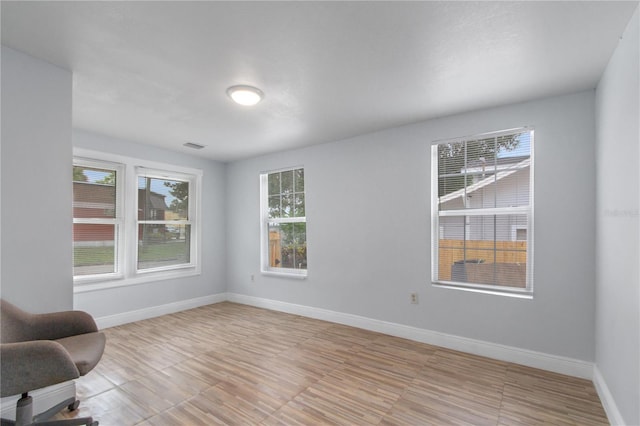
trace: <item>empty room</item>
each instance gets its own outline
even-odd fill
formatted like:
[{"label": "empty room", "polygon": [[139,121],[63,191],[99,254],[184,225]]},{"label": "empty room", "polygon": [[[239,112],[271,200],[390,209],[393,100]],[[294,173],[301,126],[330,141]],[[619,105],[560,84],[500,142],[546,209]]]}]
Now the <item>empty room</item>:
[{"label": "empty room", "polygon": [[421,2],[1,1],[1,259],[1,424],[145,425],[640,425],[640,14],[638,1],[427,1]]}]

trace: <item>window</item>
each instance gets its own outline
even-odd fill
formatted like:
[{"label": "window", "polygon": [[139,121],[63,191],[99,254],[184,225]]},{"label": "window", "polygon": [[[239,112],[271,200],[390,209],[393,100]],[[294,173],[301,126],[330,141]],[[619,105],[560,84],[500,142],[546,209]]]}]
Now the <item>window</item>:
[{"label": "window", "polygon": [[[150,280],[198,274],[200,270],[199,253],[199,232],[198,211],[202,171],[78,149],[74,151],[73,172],[73,238],[74,282],[78,284],[120,281],[118,285]],[[84,153],[86,157],[81,157],[76,152]]]},{"label": "window", "polygon": [[138,205],[137,226],[138,233],[137,262],[137,270],[142,271],[172,268],[191,265],[191,237],[193,212],[189,204],[190,183],[189,176],[163,175],[161,171],[139,169],[137,180],[138,194],[137,201]]},{"label": "window", "polygon": [[298,168],[261,174],[261,201],[262,219],[261,223],[262,245],[262,272],[267,273],[277,273],[305,277],[307,272],[307,257],[306,224],[304,168]]},{"label": "window", "polygon": [[533,247],[532,229],[533,199],[533,129],[518,129],[438,142],[432,146],[432,281],[438,285],[501,293],[523,294],[532,293]]},{"label": "window", "polygon": [[75,159],[73,167],[73,257],[74,277],[93,276],[117,277],[121,275],[122,255],[121,249],[123,224],[122,181],[122,165],[84,159]]}]

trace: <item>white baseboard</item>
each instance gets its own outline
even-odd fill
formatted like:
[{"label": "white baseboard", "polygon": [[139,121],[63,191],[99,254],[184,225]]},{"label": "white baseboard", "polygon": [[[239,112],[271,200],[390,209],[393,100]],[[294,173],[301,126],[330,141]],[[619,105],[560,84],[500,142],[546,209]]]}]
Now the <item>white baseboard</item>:
[{"label": "white baseboard", "polygon": [[103,317],[95,318],[96,323],[99,329],[102,329],[151,318],[182,311],[199,307],[211,304],[219,303],[227,300],[226,292],[197,298],[174,302],[167,304],[111,315]]},{"label": "white baseboard", "polygon": [[593,382],[604,409],[611,425],[614,426],[625,426],[626,424],[608,387],[604,378],[596,365],[594,368],[594,373]]},{"label": "white baseboard", "polygon": [[220,293],[218,294],[175,302],[168,304],[96,318],[96,322],[100,329],[111,327],[225,301],[229,301],[303,316],[337,323],[383,333],[420,342],[532,367],[577,377],[593,380],[594,368],[593,363],[566,357],[559,356],[483,341],[452,335],[429,330],[365,317],[318,308],[233,293]]},{"label": "white baseboard", "polygon": [[575,359],[477,340],[462,337],[395,323],[378,320],[355,315],[273,300],[232,293],[228,293],[227,297],[229,301],[318,319],[356,327],[460,351],[559,373],[581,378],[592,380],[594,367],[593,363]]},{"label": "white baseboard", "polygon": [[[624,421],[602,375],[594,364],[586,361],[477,340],[365,317],[297,304],[233,293],[220,293],[213,295],[196,298],[98,318],[96,322],[101,329],[146,319],[212,304],[228,301],[356,327],[460,351],[586,379],[593,381],[611,424],[617,426],[625,426]],[[75,382],[67,383],[46,388],[33,393],[34,403],[38,403],[36,410],[44,410],[65,398],[75,394]],[[15,403],[19,397],[2,398],[2,418],[10,418],[15,415]],[[35,398],[39,392],[39,399]]]},{"label": "white baseboard", "polygon": [[[33,399],[33,411],[34,415],[41,413],[69,398],[75,397],[76,393],[75,381],[68,381],[59,384],[35,390],[28,393]],[[15,396],[5,397],[0,400],[0,412],[3,419],[15,420],[16,404],[20,398],[20,394]]]}]

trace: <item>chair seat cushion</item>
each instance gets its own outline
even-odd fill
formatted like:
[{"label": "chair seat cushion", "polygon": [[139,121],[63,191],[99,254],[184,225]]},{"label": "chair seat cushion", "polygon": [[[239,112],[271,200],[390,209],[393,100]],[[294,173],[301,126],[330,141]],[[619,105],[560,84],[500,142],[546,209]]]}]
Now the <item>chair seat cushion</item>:
[{"label": "chair seat cushion", "polygon": [[68,352],[62,345],[54,341],[43,340],[0,344],[1,369],[0,374],[0,397],[5,397],[20,394],[66,381],[75,379],[79,377],[79,372]]},{"label": "chair seat cushion", "polygon": [[95,367],[99,361],[104,351],[106,339],[102,332],[89,333],[81,334],[56,340],[55,341],[59,343],[67,350],[81,375],[85,375]]}]

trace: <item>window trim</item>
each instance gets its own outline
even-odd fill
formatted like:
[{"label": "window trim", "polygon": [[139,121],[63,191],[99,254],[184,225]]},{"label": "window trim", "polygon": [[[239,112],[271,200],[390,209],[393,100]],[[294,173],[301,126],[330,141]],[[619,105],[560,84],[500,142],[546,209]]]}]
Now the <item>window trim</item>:
[{"label": "window trim", "polygon": [[[98,164],[121,164],[123,171],[123,177],[120,181],[123,187],[122,192],[123,223],[121,227],[123,235],[120,253],[122,257],[121,269],[122,273],[117,276],[103,274],[90,276],[90,278],[73,277],[74,293],[79,293],[118,287],[143,284],[150,282],[200,275],[202,267],[202,240],[201,236],[202,228],[202,187],[203,171],[199,169],[152,161],[126,156],[81,148],[73,148],[73,164],[78,159],[93,161]],[[148,270],[137,270],[137,213],[138,199],[137,177],[139,168],[160,172],[159,177],[192,177],[194,186],[190,190],[189,211],[192,218],[191,264],[177,267],[169,267],[155,268]]]},{"label": "window trim", "polygon": [[[295,166],[266,171],[260,173],[260,269],[262,275],[283,277],[287,278],[304,279],[308,276],[308,269],[282,268],[274,268],[269,265],[269,240],[268,235],[269,223],[307,223],[306,208],[306,187],[307,189],[306,171],[303,165]],[[305,217],[269,218],[268,208],[269,204],[268,199],[268,178],[269,174],[296,170],[301,169],[305,170],[304,182],[305,192]],[[308,249],[308,239],[307,241],[307,251]]]},{"label": "window trim", "polygon": [[[448,139],[436,140],[431,143],[431,280],[431,284],[436,287],[528,299],[532,299],[534,292],[534,192],[534,149],[535,145],[534,138],[534,129],[531,125],[522,127]],[[438,145],[446,143],[456,143],[526,132],[530,132],[530,151],[529,156],[530,160],[529,173],[529,197],[528,206],[466,209],[463,216],[460,210],[439,210],[438,159]],[[527,248],[526,287],[522,288],[474,283],[463,283],[455,281],[439,280],[439,261],[440,217],[449,217],[496,215],[525,214],[527,218]]]}]

